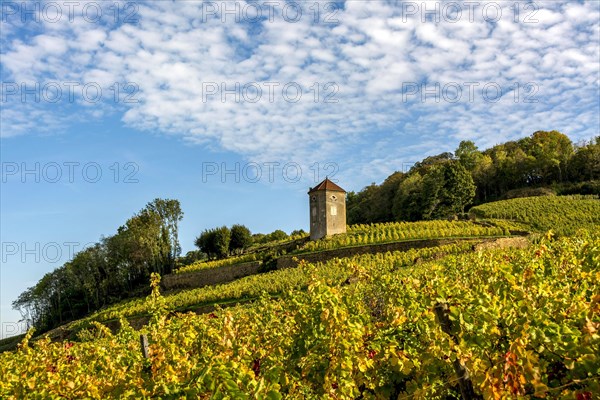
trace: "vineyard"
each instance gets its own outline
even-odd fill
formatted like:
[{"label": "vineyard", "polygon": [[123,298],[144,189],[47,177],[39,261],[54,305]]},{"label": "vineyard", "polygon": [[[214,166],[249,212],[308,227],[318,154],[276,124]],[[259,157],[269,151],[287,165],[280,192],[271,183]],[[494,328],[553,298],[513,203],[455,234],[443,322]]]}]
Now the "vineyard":
[{"label": "vineyard", "polygon": [[396,222],[365,225],[359,224],[349,226],[346,234],[340,234],[317,241],[308,242],[299,251],[317,251],[328,250],[351,246],[383,243],[406,240],[444,238],[486,237],[508,235],[508,231],[501,228],[481,225],[465,221],[455,221],[436,220],[432,221],[408,222]]},{"label": "vineyard", "polygon": [[560,235],[573,235],[579,228],[596,229],[600,226],[600,201],[597,196],[586,196],[577,195],[573,196],[552,196],[519,198],[488,203],[472,208],[469,212],[480,218],[504,219],[527,225],[539,232],[544,232],[551,230]]},{"label": "vineyard", "polygon": [[[165,305],[171,310],[179,310],[191,307],[255,299],[264,294],[272,296],[281,294],[291,290],[297,290],[306,288],[310,277],[304,268],[290,268],[246,277],[229,283],[184,291],[164,296]],[[348,278],[349,274],[348,263],[373,264],[380,262],[391,262],[395,265],[409,265],[416,259],[430,257],[434,255],[463,252],[468,250],[472,247],[472,243],[463,243],[409,251],[389,253],[385,256],[366,254],[342,260],[334,260],[324,264],[320,264],[316,274],[321,277],[329,279],[334,284],[339,284]],[[91,321],[104,321],[133,316],[148,315],[150,311],[148,302],[144,298],[140,298],[112,306],[75,323],[73,327],[86,326]]]},{"label": "vineyard", "polygon": [[227,258],[226,259],[209,261],[198,261],[184,267],[178,269],[174,273],[186,273],[217,268],[247,262],[255,261],[259,259],[259,255],[253,253],[240,256]]},{"label": "vineyard", "polygon": [[[281,284],[277,300],[264,295],[250,305],[234,307],[199,316],[190,313],[167,319],[167,309],[176,304],[159,294],[157,278],[153,278],[153,294],[143,302],[152,317],[149,325],[142,330],[149,347],[140,347],[140,336],[122,319],[123,328],[115,335],[97,322],[75,342],[52,343],[43,339],[30,344],[27,337],[16,352],[0,354],[0,399],[45,398],[168,398],[303,399],[324,398],[347,399],[439,399],[460,397],[459,380],[455,372],[456,364],[468,369],[475,394],[492,399],[525,397],[590,399],[600,391],[600,237],[581,231],[575,238],[548,238],[531,248],[463,252],[458,248],[448,248],[444,257],[434,254],[434,249],[347,258],[315,266],[308,263],[286,273],[301,276],[293,283]],[[435,313],[447,308],[452,327],[443,327]]]},{"label": "vineyard", "polygon": [[[349,225],[347,234],[340,234],[317,241],[308,242],[292,252],[297,253],[303,253],[337,249],[346,247],[394,242],[409,240],[449,238],[491,237],[509,235],[509,230],[499,226],[483,226],[472,222],[435,220],[435,221],[382,223],[378,224],[364,225]],[[219,260],[209,261],[199,261],[179,269],[175,272],[180,274],[200,271],[254,261],[260,261],[267,255],[273,253],[273,248],[262,244],[262,253],[253,248],[251,253]],[[293,237],[293,240],[302,239],[302,236]],[[271,245],[281,244],[286,242],[282,241]]]}]

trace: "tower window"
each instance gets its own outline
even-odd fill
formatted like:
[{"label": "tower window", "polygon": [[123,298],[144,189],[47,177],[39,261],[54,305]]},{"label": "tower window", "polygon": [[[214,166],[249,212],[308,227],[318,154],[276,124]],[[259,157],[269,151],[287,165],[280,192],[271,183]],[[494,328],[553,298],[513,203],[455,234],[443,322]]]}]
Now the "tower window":
[{"label": "tower window", "polygon": [[337,214],[337,207],[335,206],[331,206],[330,209],[330,213],[332,216],[336,216]]}]

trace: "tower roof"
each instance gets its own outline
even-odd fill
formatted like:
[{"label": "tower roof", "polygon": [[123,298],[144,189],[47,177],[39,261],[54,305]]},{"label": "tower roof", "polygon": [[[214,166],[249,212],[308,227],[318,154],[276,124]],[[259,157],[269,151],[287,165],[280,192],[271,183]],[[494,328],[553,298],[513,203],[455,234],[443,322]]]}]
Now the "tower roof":
[{"label": "tower roof", "polygon": [[313,188],[310,189],[308,193],[312,193],[316,191],[326,190],[331,191],[336,191],[346,193],[346,191],[339,186],[327,178]]}]

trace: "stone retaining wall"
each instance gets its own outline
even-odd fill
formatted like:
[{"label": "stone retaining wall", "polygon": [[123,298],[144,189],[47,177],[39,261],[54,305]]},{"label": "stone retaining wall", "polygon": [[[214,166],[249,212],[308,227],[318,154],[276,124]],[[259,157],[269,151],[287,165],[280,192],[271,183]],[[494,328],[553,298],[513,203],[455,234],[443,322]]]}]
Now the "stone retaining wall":
[{"label": "stone retaining wall", "polygon": [[366,245],[329,250],[313,253],[292,255],[279,257],[277,260],[277,269],[282,269],[296,267],[299,261],[303,260],[311,263],[324,262],[336,258],[343,258],[361,254],[373,254],[397,251],[407,251],[411,249],[415,249],[440,246],[454,243],[465,242],[465,241],[477,243],[486,242],[497,240],[496,238],[477,238],[455,239],[447,238],[449,239],[426,239],[387,243]]},{"label": "stone retaining wall", "polygon": [[[367,245],[328,250],[312,253],[281,256],[276,261],[276,269],[295,268],[300,260],[304,260],[310,263],[324,262],[336,258],[342,258],[362,254],[373,254],[439,246],[467,241],[476,244],[488,243],[501,240],[497,238],[473,238],[457,239],[450,238],[446,239],[427,239]],[[254,261],[188,273],[165,275],[161,283],[162,290],[166,292],[181,289],[198,288],[206,286],[227,283],[241,278],[259,273],[262,265],[261,261]]]},{"label": "stone retaining wall", "polygon": [[246,276],[257,274],[261,265],[261,261],[253,261],[243,263],[186,273],[165,275],[162,280],[161,285],[163,291],[170,291],[178,289],[191,288],[196,288],[230,282]]}]

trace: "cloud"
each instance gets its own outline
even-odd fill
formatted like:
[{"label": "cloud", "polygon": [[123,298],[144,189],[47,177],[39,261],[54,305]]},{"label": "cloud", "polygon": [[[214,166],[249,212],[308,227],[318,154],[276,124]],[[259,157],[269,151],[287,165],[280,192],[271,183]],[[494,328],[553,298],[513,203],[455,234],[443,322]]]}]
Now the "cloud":
[{"label": "cloud", "polygon": [[[465,139],[474,139],[481,147],[529,134],[538,129],[559,129],[576,139],[598,135],[599,42],[598,37],[600,16],[598,3],[543,2],[532,3],[483,3],[470,11],[464,3],[461,15],[445,11],[443,2],[437,16],[421,8],[424,3],[412,3],[417,9],[408,9],[407,3],[347,1],[336,10],[327,2],[295,4],[302,7],[302,16],[295,21],[296,9],[281,1],[273,7],[261,2],[262,18],[258,23],[248,20],[255,15],[250,3],[150,2],[135,4],[136,23],[111,18],[92,24],[77,14],[75,20],[31,26],[8,20],[2,51],[3,82],[62,82],[97,83],[104,93],[101,104],[91,104],[77,91],[76,102],[89,112],[115,108],[129,127],[178,135],[190,142],[235,152],[254,160],[296,159],[308,163],[323,160],[346,160],[349,174],[360,174],[360,166],[371,160],[390,160],[389,169],[397,168],[393,160],[417,158]],[[2,135],[9,136],[42,130],[49,119],[55,121],[51,128],[68,125],[69,115],[61,115],[61,104],[21,102],[15,94],[4,105]],[[129,95],[137,102],[126,102],[126,83],[133,83]],[[500,87],[502,97],[488,96]],[[121,96],[114,101],[115,82]],[[454,102],[459,87],[462,98]],[[372,150],[356,153],[356,147]]]}]

